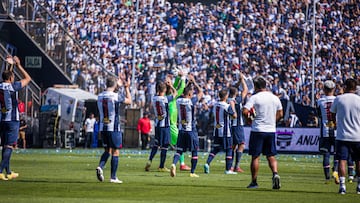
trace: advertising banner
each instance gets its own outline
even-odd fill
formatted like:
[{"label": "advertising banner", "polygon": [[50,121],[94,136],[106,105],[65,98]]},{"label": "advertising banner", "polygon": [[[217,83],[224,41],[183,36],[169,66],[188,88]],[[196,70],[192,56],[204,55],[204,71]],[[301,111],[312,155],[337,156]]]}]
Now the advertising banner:
[{"label": "advertising banner", "polygon": [[[319,144],[320,128],[277,128],[275,140],[277,149],[279,153],[319,153]],[[250,135],[251,127],[245,127],[245,135],[246,143],[245,150],[248,150],[248,146]]]}]

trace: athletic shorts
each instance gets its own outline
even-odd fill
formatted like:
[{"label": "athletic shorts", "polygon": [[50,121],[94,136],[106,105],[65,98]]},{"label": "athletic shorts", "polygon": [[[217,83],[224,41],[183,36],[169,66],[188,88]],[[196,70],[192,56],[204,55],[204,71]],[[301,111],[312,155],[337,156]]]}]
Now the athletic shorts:
[{"label": "athletic shorts", "polygon": [[336,159],[339,160],[348,160],[349,156],[350,154],[351,156],[353,161],[360,161],[360,142],[353,142],[336,140]]},{"label": "athletic shorts", "polygon": [[187,131],[179,130],[179,133],[177,143],[177,150],[185,152],[186,150],[193,151],[197,151],[199,148],[199,141],[197,132],[191,131]]},{"label": "athletic shorts", "polygon": [[277,153],[275,141],[275,133],[263,132],[255,132],[251,131],[249,143],[249,155],[254,156],[258,156],[262,153],[263,155],[270,156],[275,156]]},{"label": "athletic shorts", "polygon": [[155,146],[164,147],[168,147],[170,142],[170,127],[155,127]]},{"label": "athletic shorts", "polygon": [[114,132],[110,131],[102,131],[101,133],[103,140],[103,147],[106,148],[121,149],[122,147],[122,133],[118,131]]},{"label": "athletic shorts", "polygon": [[245,135],[243,126],[234,126],[232,127],[231,128],[231,133],[233,137],[233,145],[244,144],[245,144]]},{"label": "athletic shorts", "polygon": [[336,151],[335,146],[335,137],[320,137],[319,142],[319,151],[322,153],[329,153],[327,152],[334,153]]},{"label": "athletic shorts", "polygon": [[225,150],[231,148],[232,148],[233,144],[233,138],[231,137],[222,137],[214,136],[213,147],[216,148],[217,148],[221,150]]},{"label": "athletic shorts", "polygon": [[16,145],[19,133],[19,129],[20,123],[19,121],[3,121],[1,122],[0,123],[1,142],[2,147],[3,146],[10,145],[10,146],[14,146]]}]

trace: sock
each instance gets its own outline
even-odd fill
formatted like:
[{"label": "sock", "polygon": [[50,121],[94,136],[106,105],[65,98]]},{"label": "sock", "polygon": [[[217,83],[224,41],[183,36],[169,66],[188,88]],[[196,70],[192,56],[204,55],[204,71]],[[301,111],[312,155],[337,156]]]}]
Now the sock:
[{"label": "sock", "polygon": [[164,165],[166,160],[167,148],[161,148],[160,160],[160,164],[159,168],[164,168]]},{"label": "sock", "polygon": [[104,152],[101,157],[100,159],[99,166],[99,167],[103,169],[110,155],[110,153],[106,152]]},{"label": "sock", "polygon": [[118,166],[118,161],[119,157],[117,156],[112,156],[111,161],[111,179],[116,179],[116,174]]},{"label": "sock", "polygon": [[359,192],[360,190],[360,177],[356,178],[359,179],[357,181],[358,185],[357,185]]},{"label": "sock", "polygon": [[330,167],[324,167],[325,180],[326,178],[327,180],[330,179]]},{"label": "sock", "polygon": [[226,166],[226,171],[230,170],[232,165],[233,160],[232,153],[232,149],[227,149],[226,152],[226,158],[225,160],[226,164],[225,168]]},{"label": "sock", "polygon": [[173,164],[176,165],[179,160],[181,156],[181,151],[180,153],[179,151],[175,153],[174,156],[173,160]]},{"label": "sock", "polygon": [[348,169],[348,175],[353,177],[354,173],[353,174],[354,170],[353,166],[349,166]]},{"label": "sock", "polygon": [[209,154],[206,164],[207,163],[209,166],[210,164],[214,158],[216,154],[212,153]]},{"label": "sock", "polygon": [[194,173],[195,170],[197,165],[198,159],[197,152],[192,152],[191,167],[191,173]]},{"label": "sock", "polygon": [[278,175],[278,172],[273,172],[273,177],[276,175]]},{"label": "sock", "polygon": [[157,153],[158,147],[156,146],[154,146],[151,150],[149,158],[150,161],[152,161],[152,160],[156,154]]},{"label": "sock", "polygon": [[238,151],[236,152],[236,156],[235,167],[233,168],[238,168],[240,165],[240,161],[243,153]]},{"label": "sock", "polygon": [[183,153],[180,157],[180,164],[183,165],[185,164],[184,159],[184,155]]},{"label": "sock", "polygon": [[338,171],[338,167],[339,161],[338,160],[334,160],[333,172],[334,171]]},{"label": "sock", "polygon": [[11,173],[10,168],[10,160],[12,152],[12,148],[7,148],[6,146],[5,150],[4,150],[2,155],[3,155],[0,167],[1,172],[3,172],[3,169],[5,169],[8,175],[9,174]]},{"label": "sock", "polygon": [[346,177],[341,177],[339,178],[340,180],[340,188],[344,188],[346,191],[345,178]]}]

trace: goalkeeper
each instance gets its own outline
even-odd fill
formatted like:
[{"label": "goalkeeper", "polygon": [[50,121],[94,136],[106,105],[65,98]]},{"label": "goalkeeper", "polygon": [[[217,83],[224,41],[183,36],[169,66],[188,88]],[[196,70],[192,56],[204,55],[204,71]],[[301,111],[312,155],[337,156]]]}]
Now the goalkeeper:
[{"label": "goalkeeper", "polygon": [[[177,143],[178,135],[177,121],[178,115],[176,104],[176,99],[180,96],[182,95],[185,87],[186,86],[185,81],[185,73],[180,70],[175,69],[176,73],[177,71],[178,73],[174,82],[173,86],[177,91],[177,97],[169,103],[170,126],[170,135],[171,137],[170,144],[173,148]],[[180,157],[180,170],[187,171],[189,171],[191,168],[185,164],[184,159],[184,155],[183,153]]]}]

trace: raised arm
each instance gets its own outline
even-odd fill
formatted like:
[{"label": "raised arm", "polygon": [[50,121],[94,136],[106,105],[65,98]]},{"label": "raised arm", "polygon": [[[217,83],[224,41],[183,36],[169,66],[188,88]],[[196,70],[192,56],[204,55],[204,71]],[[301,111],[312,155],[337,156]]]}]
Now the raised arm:
[{"label": "raised arm", "polygon": [[177,91],[173,86],[171,82],[170,78],[166,78],[165,84],[166,84],[170,91],[170,92],[174,99],[175,99],[178,93],[177,92]]},{"label": "raised arm", "polygon": [[191,82],[197,90],[198,94],[197,92],[197,97],[199,101],[203,96],[203,91],[201,87],[197,84],[193,75],[189,74],[188,76],[190,84]]},{"label": "raised arm", "polygon": [[20,62],[20,59],[16,56],[13,57],[16,67],[17,65],[18,69],[22,75],[23,77],[24,78],[20,80],[21,84],[22,87],[27,86],[31,80],[31,77],[30,76],[25,70],[22,66]]},{"label": "raised arm", "polygon": [[237,84],[236,83],[237,87],[237,89],[240,85],[241,84],[243,88],[241,93],[242,101],[244,101],[248,93],[248,88],[246,82],[244,78],[244,76],[241,72],[240,74],[240,78]]}]

